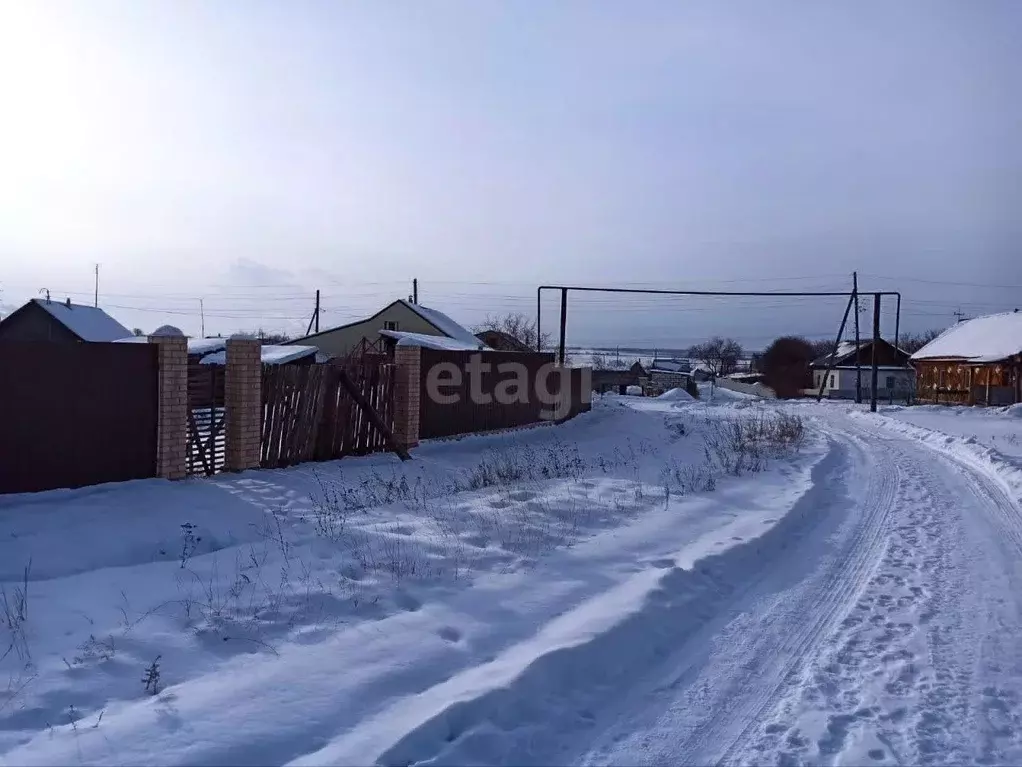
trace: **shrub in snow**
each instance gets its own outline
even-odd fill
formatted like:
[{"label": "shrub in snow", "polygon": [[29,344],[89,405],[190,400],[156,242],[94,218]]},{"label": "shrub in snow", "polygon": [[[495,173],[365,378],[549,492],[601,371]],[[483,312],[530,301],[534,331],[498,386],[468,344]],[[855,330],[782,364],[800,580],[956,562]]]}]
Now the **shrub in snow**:
[{"label": "shrub in snow", "polygon": [[159,663],[161,656],[158,655],[146,669],[141,680],[146,691],[150,694],[155,696],[160,693],[161,685],[161,673]]},{"label": "shrub in snow", "polygon": [[0,661],[14,652],[21,661],[30,661],[31,655],[25,631],[25,624],[28,619],[28,587],[31,564],[31,559],[24,569],[22,584],[15,586],[9,594],[6,587],[0,586],[0,623],[5,629],[7,646],[0,655]]}]

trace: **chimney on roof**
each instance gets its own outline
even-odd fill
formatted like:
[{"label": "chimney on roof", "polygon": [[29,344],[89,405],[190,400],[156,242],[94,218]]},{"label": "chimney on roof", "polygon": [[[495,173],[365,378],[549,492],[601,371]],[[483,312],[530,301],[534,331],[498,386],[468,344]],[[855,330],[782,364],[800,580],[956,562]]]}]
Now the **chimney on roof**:
[{"label": "chimney on roof", "polygon": [[66,306],[69,310],[71,307],[71,302],[69,297],[67,298],[66,299]]}]

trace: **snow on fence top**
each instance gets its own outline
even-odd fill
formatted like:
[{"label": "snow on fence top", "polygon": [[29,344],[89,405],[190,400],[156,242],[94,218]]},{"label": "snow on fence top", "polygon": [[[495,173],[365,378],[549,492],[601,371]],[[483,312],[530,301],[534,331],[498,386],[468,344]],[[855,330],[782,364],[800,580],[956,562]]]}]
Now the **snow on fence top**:
[{"label": "snow on fence top", "polygon": [[43,299],[33,299],[34,303],[45,310],[81,339],[88,342],[111,342],[129,336],[131,332],[101,309],[89,306]]},{"label": "snow on fence top", "polygon": [[912,355],[911,359],[915,361],[934,359],[958,359],[980,363],[1001,361],[1022,352],[1022,313],[1010,312],[979,317],[954,325],[928,344]]},{"label": "snow on fence top", "polygon": [[[261,362],[265,365],[280,365],[317,354],[319,349],[315,346],[293,345],[262,345],[261,350]],[[226,348],[206,355],[200,360],[200,364],[215,365],[226,365]]]}]

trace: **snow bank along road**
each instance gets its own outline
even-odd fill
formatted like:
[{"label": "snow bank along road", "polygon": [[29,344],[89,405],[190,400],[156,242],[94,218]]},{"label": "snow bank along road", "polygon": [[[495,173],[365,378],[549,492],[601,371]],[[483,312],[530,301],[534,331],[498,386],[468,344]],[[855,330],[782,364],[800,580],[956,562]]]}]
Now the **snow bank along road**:
[{"label": "snow bank along road", "polygon": [[[0,702],[0,764],[901,764],[1022,763],[1022,537],[1017,464],[979,444],[838,405],[705,404],[671,396],[658,400],[611,398],[565,426],[421,447],[412,466],[391,466],[386,457],[335,463],[316,471],[258,472],[180,485],[136,483],[77,494],[44,494],[0,506],[0,522],[11,534],[0,538],[0,584],[15,602],[23,564],[33,555],[28,613],[0,669],[12,681]],[[802,454],[736,479],[706,475],[699,442],[717,420],[774,408],[800,413],[813,437]],[[324,511],[309,500],[325,477],[345,491]],[[159,654],[162,689],[143,691],[138,679]]]}]

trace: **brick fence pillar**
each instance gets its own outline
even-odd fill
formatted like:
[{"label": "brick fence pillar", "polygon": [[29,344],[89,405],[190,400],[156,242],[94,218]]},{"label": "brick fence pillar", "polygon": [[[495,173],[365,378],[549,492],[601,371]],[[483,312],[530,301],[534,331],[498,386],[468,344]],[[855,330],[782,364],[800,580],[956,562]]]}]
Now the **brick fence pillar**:
[{"label": "brick fence pillar", "polygon": [[188,366],[187,339],[182,335],[155,335],[148,338],[148,342],[158,346],[158,426],[156,472],[158,477],[174,480],[186,477],[188,385]]},{"label": "brick fence pillar", "polygon": [[420,401],[421,351],[419,347],[405,346],[397,346],[395,352],[396,376],[394,398],[394,436],[398,446],[409,449],[419,445],[420,410]]},{"label": "brick fence pillar", "polygon": [[225,411],[226,425],[226,469],[231,472],[260,467],[262,414],[262,389],[261,342],[253,339],[229,339],[226,345]]}]

